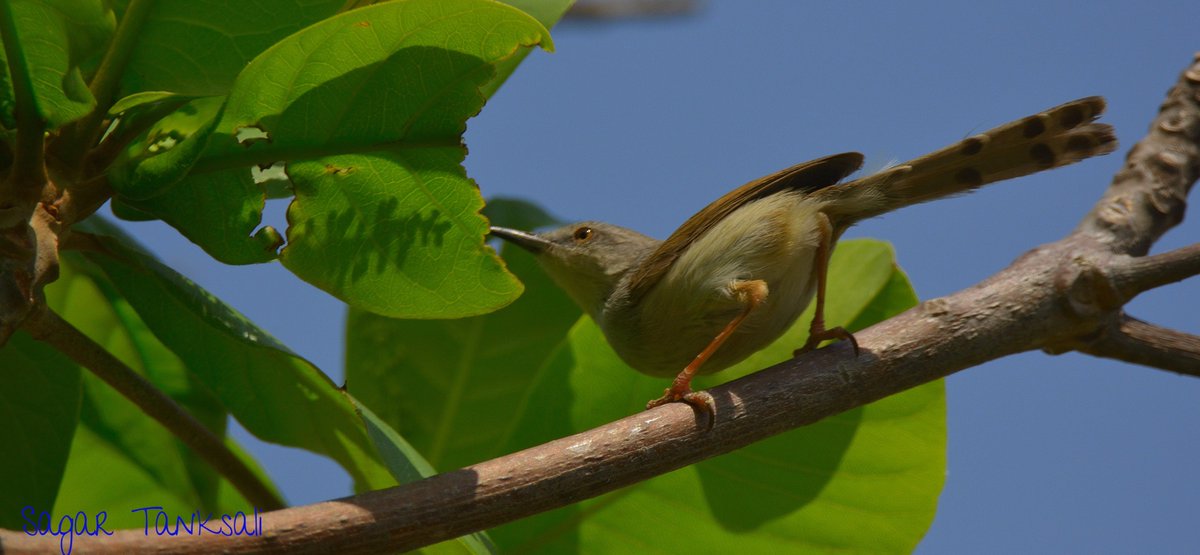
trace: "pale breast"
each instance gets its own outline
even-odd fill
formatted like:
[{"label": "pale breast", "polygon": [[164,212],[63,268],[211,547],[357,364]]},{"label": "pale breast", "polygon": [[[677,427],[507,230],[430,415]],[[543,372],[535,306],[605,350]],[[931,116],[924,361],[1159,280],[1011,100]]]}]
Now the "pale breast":
[{"label": "pale breast", "polygon": [[754,201],[732,213],[689,246],[662,279],[637,305],[607,316],[601,325],[614,349],[627,363],[645,374],[672,377],[690,363],[744,307],[729,290],[736,281],[764,280],[769,291],[766,301],[754,309],[722,347],[700,370],[700,374],[715,372],[734,364],[779,338],[811,300],[815,285],[812,268],[819,235],[815,216],[820,207],[804,201],[801,193],[789,191]]}]

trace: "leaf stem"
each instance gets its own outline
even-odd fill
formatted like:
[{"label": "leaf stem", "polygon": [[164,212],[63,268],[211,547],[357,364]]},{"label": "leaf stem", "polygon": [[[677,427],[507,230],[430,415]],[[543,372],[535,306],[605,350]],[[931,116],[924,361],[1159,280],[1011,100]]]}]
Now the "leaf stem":
[{"label": "leaf stem", "polygon": [[82,171],[82,162],[88,150],[96,144],[107,116],[107,112],[113,101],[126,67],[139,37],[139,32],[154,4],[151,0],[131,0],[117,28],[114,38],[89,86],[96,101],[95,109],[74,125],[70,136],[63,149],[62,158],[68,165]]}]

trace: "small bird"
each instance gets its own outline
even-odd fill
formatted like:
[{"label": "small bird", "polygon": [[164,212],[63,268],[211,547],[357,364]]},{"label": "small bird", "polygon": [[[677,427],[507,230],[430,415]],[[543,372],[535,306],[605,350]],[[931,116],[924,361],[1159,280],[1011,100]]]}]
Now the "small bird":
[{"label": "small bird", "polygon": [[846,339],[858,353],[855,337],[841,327],[826,328],[823,317],[828,259],[836,241],[853,223],[903,207],[972,190],[986,184],[1042,171],[1114,151],[1117,142],[1111,126],[1093,122],[1106,108],[1102,97],[1083,98],[984,132],[922,157],[852,181],[838,183],[861,167],[863,155],[853,152],[836,154],[794,166],[743,185],[718,199],[688,219],[663,242],[628,229],[600,222],[582,222],[539,234],[492,226],[491,233],[533,253],[544,270],[600,327],[615,352],[631,367],[650,376],[677,376],[661,397],[649,402],[647,408],[681,400],[707,413],[709,426],[715,421],[716,404],[709,393],[690,389],[693,376],[721,371],[772,343],[786,331],[815,296],[816,308],[807,342],[796,351],[797,356],[830,339]]}]

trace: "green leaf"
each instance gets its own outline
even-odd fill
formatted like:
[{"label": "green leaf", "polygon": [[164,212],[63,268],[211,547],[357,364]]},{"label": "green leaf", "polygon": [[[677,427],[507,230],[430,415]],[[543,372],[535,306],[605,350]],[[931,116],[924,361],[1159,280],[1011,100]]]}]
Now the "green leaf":
[{"label": "green leaf", "polygon": [[153,215],[142,211],[129,205],[122,199],[118,198],[114,198],[110,203],[111,210],[115,216],[123,220],[130,221],[151,221],[159,219]]},{"label": "green leaf", "polygon": [[135,508],[160,506],[174,514],[191,514],[193,502],[190,498],[164,485],[153,472],[120,448],[107,442],[85,425],[81,425],[74,438],[68,470],[63,477],[62,488],[51,515],[73,515],[81,511],[89,515],[97,515],[103,511],[107,517],[105,528],[109,530],[121,528],[141,528],[141,513],[132,513]]},{"label": "green leaf", "polygon": [[[87,506],[89,513],[116,507],[134,508],[133,502],[160,505],[179,515],[196,510],[242,510],[250,506],[238,495],[221,497],[222,479],[207,464],[158,423],[152,420],[130,401],[90,373],[85,373],[79,428],[55,506],[69,515]],[[135,371],[140,373],[218,436],[225,436],[227,413],[213,394],[190,374],[181,361],[160,343],[107,278],[77,253],[64,253],[61,278],[47,288],[48,303],[54,310]],[[141,525],[135,515],[124,510],[111,512],[108,522],[111,527]],[[133,472],[107,474],[114,468],[133,467]],[[105,480],[96,480],[96,468],[106,468]],[[269,479],[259,470],[260,479],[269,484]],[[243,455],[243,459],[253,468],[253,461]]]},{"label": "green leaf", "polygon": [[[510,434],[520,410],[511,403],[504,392],[523,389],[520,382],[508,381],[503,374],[472,376],[465,374],[472,368],[508,360],[504,352],[489,352],[509,344],[521,358],[510,362],[517,364],[538,359],[536,343],[548,337],[561,336],[578,317],[580,311],[537,270],[533,258],[520,251],[504,252],[511,269],[532,287],[512,305],[492,314],[465,319],[438,321],[394,320],[351,308],[347,326],[347,387],[359,407],[370,436],[397,480],[403,483],[434,474],[436,468],[395,429],[413,435],[425,453],[436,453],[436,466],[446,470],[481,460],[507,441],[503,438],[473,435],[473,428],[495,429],[498,422],[508,421]],[[489,202],[482,212],[493,222],[510,227],[533,228],[555,223],[554,219],[540,208],[522,200],[499,199]],[[423,414],[419,407],[401,406],[391,396],[408,399],[413,391],[426,391],[437,390],[435,401],[450,398],[482,408],[459,420],[454,413],[445,424],[437,421],[438,414]],[[495,551],[491,539],[484,534],[476,534],[422,549],[422,553],[489,553]],[[421,368],[454,368],[455,375],[445,377],[417,371]],[[547,308],[536,317],[531,305]],[[461,349],[464,341],[476,346],[472,349]],[[377,416],[368,406],[376,407],[384,416]],[[449,458],[442,456],[450,449],[456,456]],[[520,381],[531,377],[517,376]]]},{"label": "green leaf", "polygon": [[0,457],[0,528],[18,530],[27,525],[20,511],[28,505],[38,512],[50,510],[56,498],[76,428],[80,405],[80,369],[62,353],[18,331],[0,351],[0,445],[4,445],[5,456]]},{"label": "green leaf", "polygon": [[11,121],[12,73],[21,72],[29,83],[37,114],[53,129],[85,116],[95,105],[95,100],[83,78],[79,67],[108,42],[115,27],[115,17],[102,0],[11,0],[0,8],[8,12],[3,32],[13,43],[15,59],[10,59],[8,53],[0,51],[9,73],[4,93],[0,97],[1,120]]},{"label": "green leaf", "polygon": [[436,474],[434,468],[398,433],[363,404],[348,393],[347,396],[361,419],[370,438],[375,446],[388,470],[399,484],[406,484]]},{"label": "green leaf", "polygon": [[[253,174],[238,170],[214,172],[198,180],[186,175],[206,143],[224,101],[223,97],[188,98],[168,93],[143,93],[127,97],[117,104],[132,113],[123,114],[120,125],[136,125],[143,117],[154,122],[148,130],[127,146],[108,173],[111,183],[118,193],[112,203],[113,213],[123,219],[141,221],[161,218],[179,230],[192,241],[223,253],[223,261],[233,264],[259,263],[274,259],[284,239],[270,226],[258,228],[265,203],[264,185],[256,182]],[[210,225],[214,213],[220,214],[221,225]],[[152,119],[165,109],[170,111],[160,119]],[[235,235],[230,235],[231,228],[242,230]],[[195,210],[196,206],[206,206],[206,211]],[[268,181],[273,186],[281,181]]]},{"label": "green leaf", "polygon": [[[108,110],[116,114],[145,103],[200,96],[212,97],[191,103],[163,121],[128,148],[109,173],[115,190],[126,198],[142,200],[160,194],[183,178],[203,149],[215,118],[238,73],[257,55],[282,38],[335,13],[346,3],[342,0],[299,2],[292,0],[257,0],[231,3],[195,2],[158,2],[152,5],[136,29],[123,30],[137,35],[130,45],[130,58],[122,78],[121,93],[127,95]],[[174,226],[192,232],[188,237],[197,242],[206,240],[204,223],[187,222],[188,215],[175,212],[176,198],[146,205]],[[265,237],[255,237],[247,252],[234,252],[230,257],[235,264],[272,260],[281,241],[272,229]],[[240,238],[245,243],[261,217],[261,198],[252,224]],[[240,196],[216,204],[215,209],[234,205],[246,209],[255,209],[253,203],[247,206],[232,202]],[[274,246],[263,253],[259,245]],[[244,219],[238,217],[235,223],[244,225]]]},{"label": "green leaf", "polygon": [[210,173],[200,179],[187,174],[205,146],[224,101],[224,97],[206,97],[191,100],[154,124],[150,129],[126,148],[108,173],[111,183],[118,194],[113,203],[113,210],[120,218],[134,220],[161,219],[179,230],[192,241],[213,251],[222,252],[222,261],[232,264],[246,264],[264,262],[275,259],[284,239],[270,226],[259,227],[265,202],[264,190],[253,180],[253,174],[239,170],[227,170]]},{"label": "green leaf", "polygon": [[[188,101],[155,123],[124,150],[107,173],[117,194],[123,199],[134,204],[161,194],[185,177],[205,147],[207,138],[212,131],[224,101],[224,97],[205,97]],[[146,211],[161,211],[161,207],[149,200]],[[164,211],[165,216],[182,216],[170,211]]]},{"label": "green leaf", "polygon": [[[361,418],[372,441],[391,474],[401,485],[437,474],[434,468],[402,437],[390,426],[354,397],[347,395]],[[495,553],[495,547],[485,532],[479,532],[423,548],[418,551],[426,555],[433,554],[469,553],[476,554]]]},{"label": "green leaf", "polygon": [[283,265],[305,280],[341,298],[354,307],[393,317],[446,318],[485,313],[507,304],[521,292],[521,286],[483,244],[488,222],[478,214],[483,202],[460,166],[462,158],[455,149],[410,149],[402,153],[387,152],[326,156],[319,160],[290,163],[288,169],[297,197],[288,210],[288,242],[280,255]]},{"label": "green leaf", "polygon": [[99,236],[105,253],[90,251],[84,255],[112,284],[159,340],[186,365],[191,375],[208,389],[252,433],[263,440],[306,449],[329,456],[343,466],[362,488],[376,489],[396,483],[383,468],[363,426],[350,403],[328,377],[213,296],[148,255],[130,246],[134,243],[105,221],[94,217],[76,227]]},{"label": "green leaf", "polygon": [[189,100],[192,98],[187,96],[165,91],[146,91],[132,94],[121,99],[108,108],[107,113],[111,116],[117,116],[133,109],[143,107],[147,105],[181,100]]},{"label": "green leaf", "polygon": [[[573,4],[576,0],[501,0],[505,3],[521,10],[537,19],[545,28],[549,29],[553,27]],[[492,80],[480,89],[484,96],[490,98],[509,77],[531,51],[527,49],[522,49],[513,56],[497,64],[496,73]]]},{"label": "green leaf", "polygon": [[[179,230],[192,241],[205,247],[211,253],[220,252],[222,261],[229,264],[245,264],[265,262],[276,258],[283,239],[273,227],[267,226],[260,227],[262,211],[265,204],[265,195],[250,173],[237,170],[227,170],[208,174],[202,178],[186,177],[167,192],[151,198],[140,200],[122,197],[114,201],[114,212],[124,219],[159,218]],[[214,224],[214,217],[219,214],[221,224]]]},{"label": "green leaf", "polygon": [[[187,179],[145,201],[131,202],[132,207],[170,222],[219,260],[242,263],[271,255],[277,234],[267,227],[254,234],[263,197],[261,188],[250,186],[250,169],[284,160],[296,197],[288,211],[288,243],[279,255],[284,265],[297,275],[361,309],[391,316],[445,318],[485,313],[511,302],[522,289],[482,240],[487,231],[478,190],[460,166],[466,152],[460,142],[466,119],[479,111],[484,99],[478,89],[492,79],[495,64],[511,57],[521,46],[551,45],[547,31],[536,21],[516,9],[485,0],[409,0],[371,6],[340,14],[295,33],[259,55],[239,75],[205,151]],[[259,140],[239,140],[249,129],[264,136]]]},{"label": "green leaf", "polygon": [[[51,513],[57,515],[73,515],[81,510],[89,515],[96,515],[103,511],[107,513],[105,528],[111,530],[120,528],[143,529],[146,523],[147,513],[134,511],[139,508],[160,507],[171,517],[180,516],[187,518],[193,511],[202,510],[204,515],[210,512],[216,515],[229,514],[239,511],[249,513],[254,509],[225,479],[219,482],[215,493],[216,501],[211,505],[200,506],[187,494],[165,486],[152,468],[119,446],[108,441],[85,422],[81,422],[72,445],[72,457],[62,481],[63,485]],[[227,439],[225,444],[238,456],[248,463],[256,474],[265,479],[265,472],[231,440]],[[152,530],[157,510],[148,513]],[[177,447],[173,444],[160,444],[173,452]]]},{"label": "green leaf", "polygon": [[138,38],[121,82],[121,96],[144,91],[164,91],[193,96],[226,95],[237,74],[257,55],[288,35],[336,13],[345,4],[345,0],[246,0],[231,2],[189,0],[184,1],[156,2],[137,31]]},{"label": "green leaf", "polygon": [[[679,551],[899,552],[913,549],[932,521],[945,470],[944,396],[941,382],[929,384],[608,495],[502,527],[491,534],[508,551],[570,552],[583,545],[598,552],[615,552],[664,545]],[[592,322],[582,319],[569,336],[569,352],[551,364],[567,378],[541,384],[531,398],[538,414],[527,414],[509,451],[591,427],[637,411],[664,386],[664,381],[643,376],[624,366]],[[826,315],[829,325],[867,325],[864,315],[890,316],[917,302],[914,293],[892,261],[889,246],[873,241],[849,241],[839,244],[830,265],[830,295]],[[784,336],[759,354],[697,386],[706,387],[762,368],[790,357],[792,349],[803,344],[811,317],[811,307]]]},{"label": "green leaf", "polygon": [[[346,371],[348,391],[408,439],[437,469],[448,470],[490,458],[503,449],[523,413],[531,409],[525,396],[541,375],[543,364],[560,347],[556,344],[579,317],[581,311],[537,267],[532,255],[506,246],[503,254],[510,270],[528,285],[525,294],[510,306],[487,315],[456,320],[432,321],[390,319],[352,308],[347,322]],[[554,223],[541,209],[522,201],[501,200],[490,203],[484,212],[498,225],[532,228]]]}]

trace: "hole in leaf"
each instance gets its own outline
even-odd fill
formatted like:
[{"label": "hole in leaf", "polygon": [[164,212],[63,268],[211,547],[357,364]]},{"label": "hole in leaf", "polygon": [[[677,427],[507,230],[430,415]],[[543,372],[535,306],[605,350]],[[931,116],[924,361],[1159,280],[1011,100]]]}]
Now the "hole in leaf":
[{"label": "hole in leaf", "polygon": [[343,176],[349,175],[355,171],[355,168],[352,166],[347,166],[343,167],[335,166],[331,164],[327,164],[325,167],[325,173],[330,175]]},{"label": "hole in leaf", "polygon": [[268,133],[260,127],[254,126],[245,126],[237,129],[235,137],[238,143],[248,147],[258,141],[270,141],[270,137]]},{"label": "hole in leaf", "polygon": [[175,131],[162,134],[156,137],[146,148],[146,152],[153,155],[156,155],[175,147],[181,141],[183,137]]},{"label": "hole in leaf", "polygon": [[251,169],[251,174],[256,184],[261,184],[270,180],[287,180],[288,176],[286,172],[286,163],[282,161],[278,161],[268,166],[253,166]]},{"label": "hole in leaf", "polygon": [[286,198],[293,195],[292,186],[285,161],[278,161],[268,165],[260,165],[251,167],[251,176],[255,184],[261,188],[267,199]]},{"label": "hole in leaf", "polygon": [[[259,226],[254,231],[255,236],[262,230],[268,227],[283,232],[288,228],[286,212],[291,203],[291,199],[279,198],[268,198],[265,203]],[[286,245],[286,234],[281,232],[281,238],[284,242],[279,245],[275,250],[276,254]]]}]

